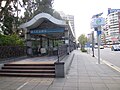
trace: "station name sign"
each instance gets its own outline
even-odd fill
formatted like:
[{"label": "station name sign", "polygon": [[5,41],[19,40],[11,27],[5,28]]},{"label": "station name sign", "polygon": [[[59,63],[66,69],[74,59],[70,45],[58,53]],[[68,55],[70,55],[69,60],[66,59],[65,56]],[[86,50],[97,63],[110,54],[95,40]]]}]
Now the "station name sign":
[{"label": "station name sign", "polygon": [[65,29],[63,28],[53,28],[47,29],[49,28],[45,29],[32,29],[30,30],[30,34],[43,34],[56,33],[64,32]]}]

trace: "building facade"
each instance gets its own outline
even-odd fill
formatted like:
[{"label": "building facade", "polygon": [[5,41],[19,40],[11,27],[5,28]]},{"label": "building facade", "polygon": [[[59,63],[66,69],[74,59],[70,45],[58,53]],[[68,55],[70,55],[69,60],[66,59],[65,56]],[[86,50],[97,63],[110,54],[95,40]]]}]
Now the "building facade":
[{"label": "building facade", "polygon": [[108,12],[108,14],[106,20],[106,25],[104,29],[104,32],[107,44],[110,44],[119,43],[120,37],[120,10],[118,9],[110,9],[109,7]]},{"label": "building facade", "polygon": [[74,34],[76,37],[75,30],[74,17],[73,15],[65,15],[65,13],[61,11],[59,11],[60,15],[61,16],[63,20],[65,20],[69,22],[72,28]]}]

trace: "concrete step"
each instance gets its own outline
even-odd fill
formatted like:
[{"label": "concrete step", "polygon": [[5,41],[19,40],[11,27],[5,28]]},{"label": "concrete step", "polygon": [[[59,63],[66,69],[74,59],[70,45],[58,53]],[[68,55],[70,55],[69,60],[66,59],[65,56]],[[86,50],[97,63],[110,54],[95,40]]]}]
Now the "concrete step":
[{"label": "concrete step", "polygon": [[40,69],[44,70],[42,69],[48,70],[53,69],[51,70],[55,69],[55,66],[3,66],[2,69]]},{"label": "concrete step", "polygon": [[50,63],[52,64],[48,63],[40,63],[36,64],[38,63],[34,64],[14,64],[10,63],[12,64],[4,64],[4,66],[54,66],[54,64]]},{"label": "concrete step", "polygon": [[0,76],[19,76],[34,77],[55,77],[55,65],[52,63],[33,63],[27,64],[29,63],[22,64],[24,63],[20,64],[22,63],[18,64],[20,63],[11,63],[7,64],[3,64],[5,65],[1,68],[0,72]]},{"label": "concrete step", "polygon": [[0,73],[0,76],[15,76],[19,77],[17,76],[24,77],[48,77],[51,78],[49,77],[54,78],[55,76],[55,74],[52,74],[48,73],[50,74],[44,73]]},{"label": "concrete step", "polygon": [[55,70],[37,70],[29,69],[31,70],[21,69],[2,69],[1,71],[0,69],[0,74],[1,72],[10,73],[55,73]]}]

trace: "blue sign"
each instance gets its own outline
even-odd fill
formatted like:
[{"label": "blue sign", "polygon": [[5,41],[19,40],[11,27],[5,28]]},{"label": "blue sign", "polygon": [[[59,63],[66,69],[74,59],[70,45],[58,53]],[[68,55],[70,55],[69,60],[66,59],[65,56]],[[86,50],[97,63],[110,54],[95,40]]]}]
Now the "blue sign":
[{"label": "blue sign", "polygon": [[30,34],[43,34],[56,33],[64,32],[65,28],[50,28],[46,29],[32,29],[30,30]]},{"label": "blue sign", "polygon": [[103,13],[103,12],[92,16],[92,18],[96,18],[102,15]]},{"label": "blue sign", "polygon": [[120,9],[114,9],[108,8],[108,14],[115,12],[120,12]]},{"label": "blue sign", "polygon": [[105,18],[99,17],[101,18],[96,18],[92,20],[91,24],[92,28],[94,28],[105,25]]},{"label": "blue sign", "polygon": [[87,42],[87,47],[90,47],[90,42]]},{"label": "blue sign", "polygon": [[99,36],[102,32],[103,31],[97,31],[97,35]]}]

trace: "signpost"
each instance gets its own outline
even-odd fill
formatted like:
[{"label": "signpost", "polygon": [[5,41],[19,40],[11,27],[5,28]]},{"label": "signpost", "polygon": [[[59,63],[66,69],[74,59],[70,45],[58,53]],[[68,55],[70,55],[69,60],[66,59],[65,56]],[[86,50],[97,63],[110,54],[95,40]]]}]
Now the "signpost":
[{"label": "signpost", "polygon": [[105,19],[101,17],[98,16],[100,16],[104,13],[100,13],[100,14],[93,15],[91,24],[92,28],[94,28],[95,31],[97,31],[97,35],[98,49],[98,64],[100,64],[100,40],[101,30],[101,26],[105,25]]}]

